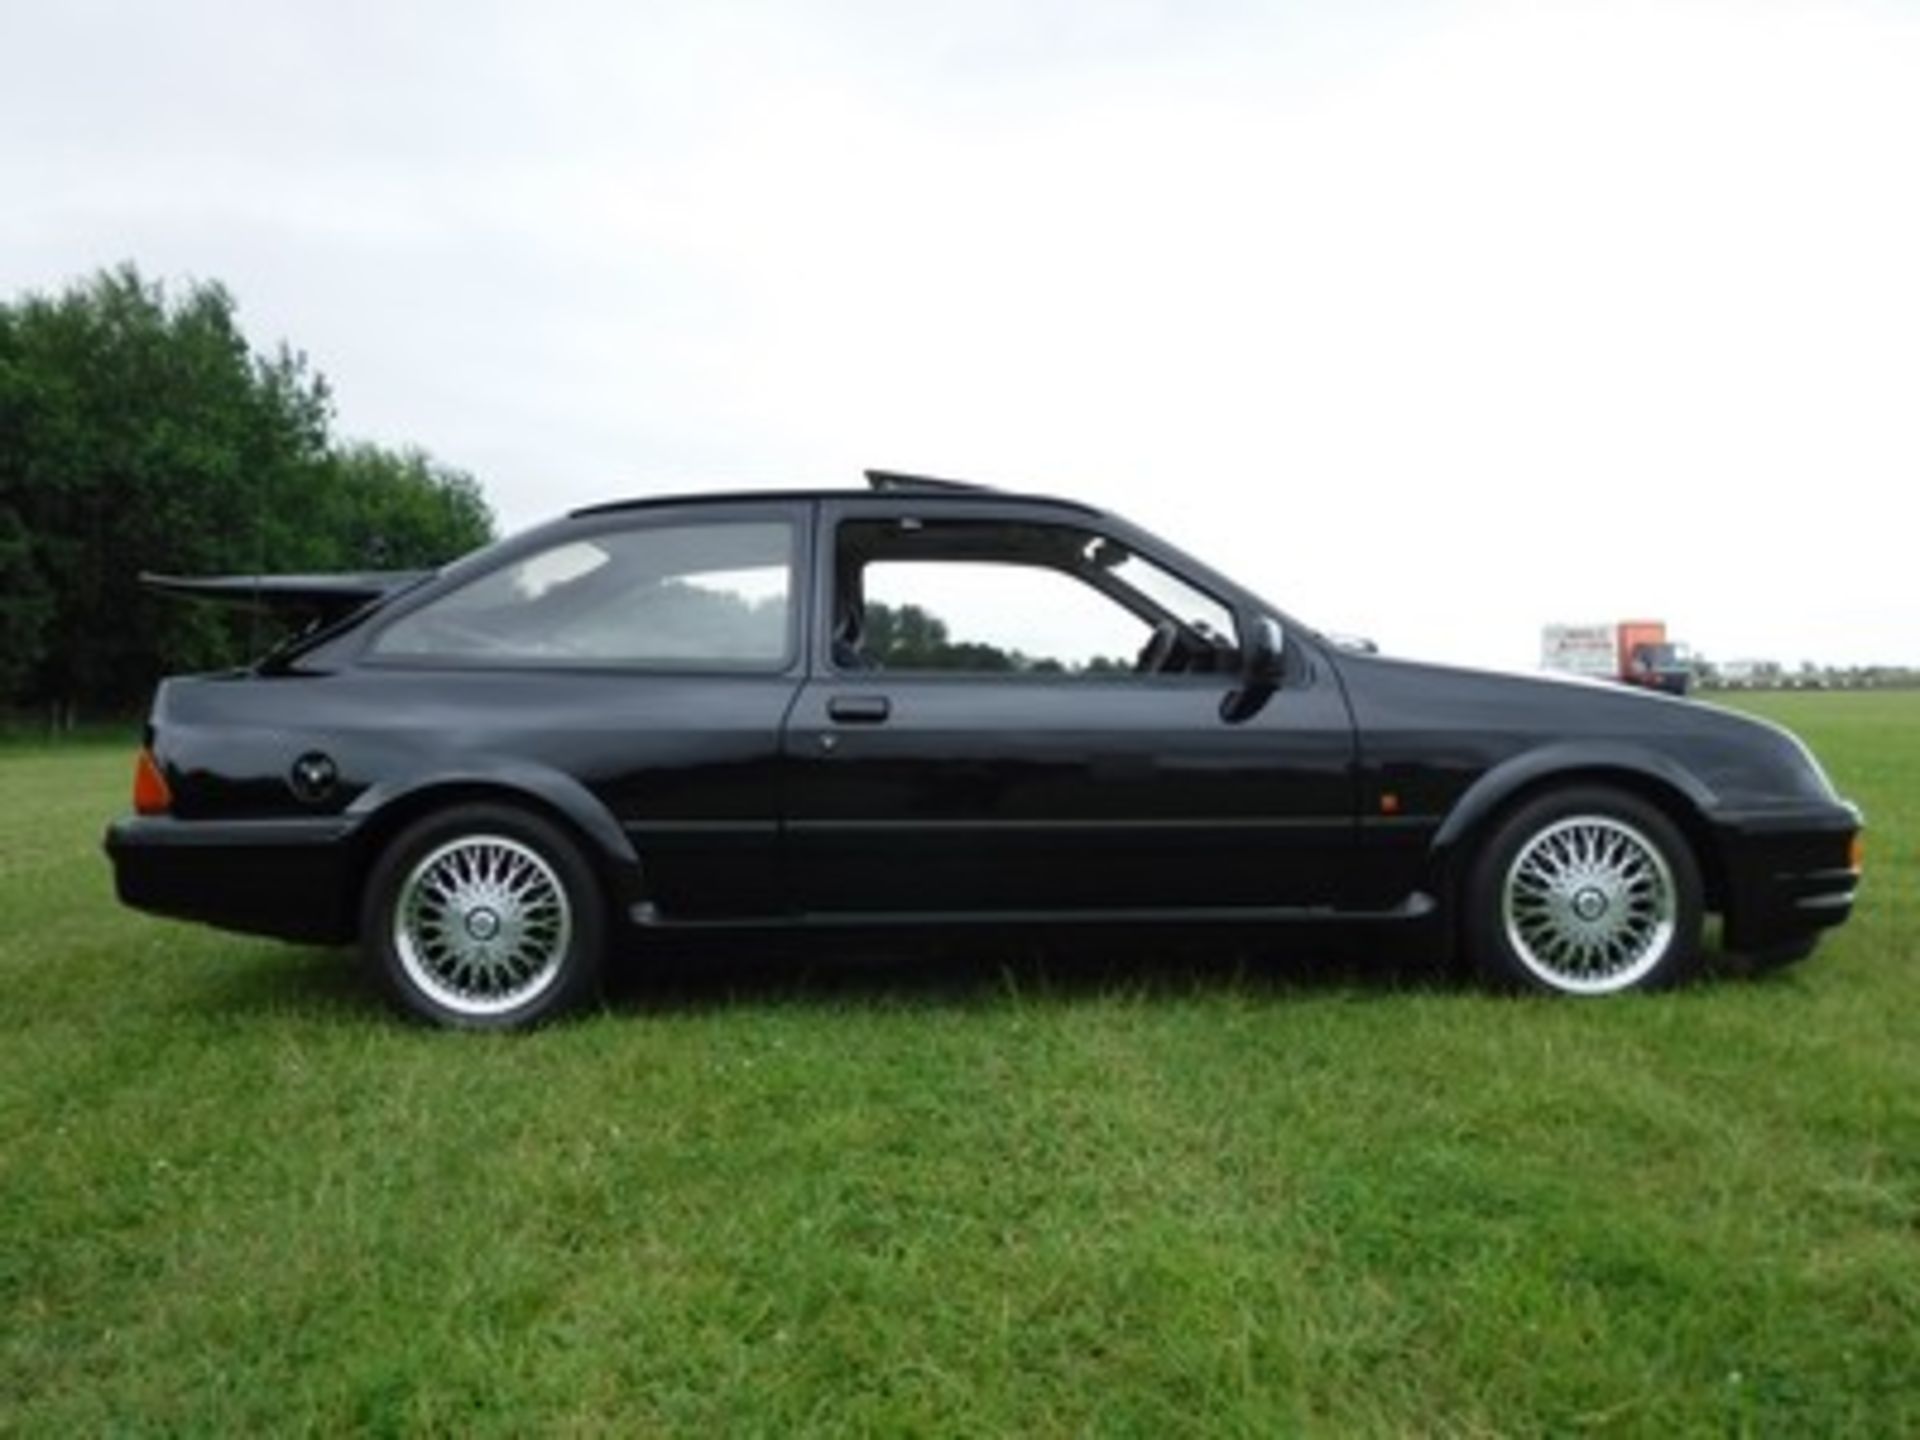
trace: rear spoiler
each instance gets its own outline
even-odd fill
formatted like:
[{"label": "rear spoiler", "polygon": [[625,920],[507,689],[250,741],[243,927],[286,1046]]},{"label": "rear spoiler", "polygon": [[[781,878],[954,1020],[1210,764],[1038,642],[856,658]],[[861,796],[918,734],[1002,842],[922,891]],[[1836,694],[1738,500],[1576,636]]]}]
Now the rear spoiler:
[{"label": "rear spoiler", "polygon": [[165,594],[216,601],[267,610],[293,611],[327,624],[369,603],[397,593],[432,577],[434,570],[288,575],[189,577],[142,572],[138,579],[145,588]]}]

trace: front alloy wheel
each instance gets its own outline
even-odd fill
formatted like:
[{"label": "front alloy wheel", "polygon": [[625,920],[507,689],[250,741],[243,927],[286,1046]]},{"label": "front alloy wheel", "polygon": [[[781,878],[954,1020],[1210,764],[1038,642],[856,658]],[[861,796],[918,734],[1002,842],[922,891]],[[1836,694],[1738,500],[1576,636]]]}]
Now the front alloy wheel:
[{"label": "front alloy wheel", "polygon": [[1697,963],[1702,892],[1697,863],[1681,834],[1661,812],[1632,796],[1608,790],[1587,789],[1540,796],[1510,815],[1491,836],[1468,881],[1466,929],[1473,956],[1485,976],[1502,985],[1587,996],[1671,985],[1687,977]]}]

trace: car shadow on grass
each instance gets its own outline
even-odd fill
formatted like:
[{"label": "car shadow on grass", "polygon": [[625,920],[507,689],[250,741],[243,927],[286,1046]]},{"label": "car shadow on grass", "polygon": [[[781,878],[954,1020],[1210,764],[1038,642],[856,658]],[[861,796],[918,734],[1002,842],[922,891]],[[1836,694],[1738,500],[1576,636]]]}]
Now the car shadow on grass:
[{"label": "car shadow on grass", "polygon": [[688,1012],[740,1006],[979,1005],[1018,999],[1072,1000],[1224,992],[1275,996],[1343,992],[1356,999],[1383,998],[1413,990],[1448,994],[1466,989],[1451,966],[1429,957],[1394,955],[1333,944],[1279,948],[1270,941],[1227,943],[1216,940],[1123,938],[901,942],[794,939],[751,948],[740,946],[626,956],[612,967],[607,987],[607,1006],[616,1013]]},{"label": "car shadow on grass", "polygon": [[200,970],[191,1003],[198,1010],[236,1016],[293,1017],[361,1024],[388,1014],[352,950],[260,942],[248,945],[242,953]]}]

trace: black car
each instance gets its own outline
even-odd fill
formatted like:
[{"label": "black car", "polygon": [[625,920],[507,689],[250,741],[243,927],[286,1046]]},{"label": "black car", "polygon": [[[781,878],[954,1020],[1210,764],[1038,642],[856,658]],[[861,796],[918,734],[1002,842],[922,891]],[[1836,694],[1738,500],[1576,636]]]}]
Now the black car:
[{"label": "black car", "polygon": [[137,765],[136,810],[106,836],[122,901],[158,913],[302,941],[360,942],[374,975],[406,1013],[454,1026],[507,1027],[543,1020],[595,995],[608,952],[658,939],[831,929],[1126,924],[1371,927],[1463,954],[1498,985],[1587,996],[1676,983],[1698,967],[1704,913],[1721,915],[1724,947],[1772,962],[1798,958],[1850,911],[1859,874],[1859,815],[1790,732],[1705,705],[1577,681],[1524,678],[1407,663],[1345,648],[1126,521],[1077,503],[874,472],[870,491],[757,493],[641,500],[586,508],[428,574],[155,581],[179,590],[310,608],[309,629],[248,670],[164,681]]}]

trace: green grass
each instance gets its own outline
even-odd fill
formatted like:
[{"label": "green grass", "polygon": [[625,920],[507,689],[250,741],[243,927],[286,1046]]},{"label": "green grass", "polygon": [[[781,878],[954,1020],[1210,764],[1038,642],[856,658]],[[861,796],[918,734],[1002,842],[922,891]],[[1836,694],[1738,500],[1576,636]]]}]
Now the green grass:
[{"label": "green grass", "polygon": [[1859,915],[1809,962],[1774,976],[1598,1005],[1519,1001],[1377,975],[1146,954],[1121,960],[743,964],[624,987],[610,1013],[524,1038],[428,1034],[388,1021],[341,957],[143,919],[112,904],[98,833],[127,790],[128,752],[92,746],[0,750],[0,1433],[339,1431],[1046,1434],[1920,1434],[1920,915],[1920,695],[1833,695],[1746,701],[1796,726],[1870,815],[1869,880]]}]

